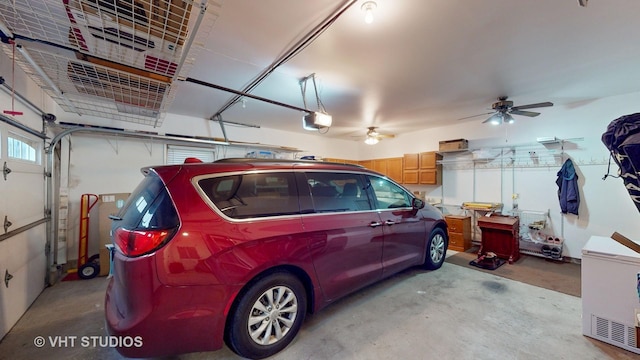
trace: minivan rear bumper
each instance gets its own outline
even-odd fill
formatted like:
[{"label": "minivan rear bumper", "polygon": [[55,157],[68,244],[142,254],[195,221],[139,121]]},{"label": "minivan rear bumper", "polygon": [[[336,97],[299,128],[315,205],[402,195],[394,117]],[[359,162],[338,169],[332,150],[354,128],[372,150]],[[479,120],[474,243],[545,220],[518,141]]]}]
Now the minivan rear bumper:
[{"label": "minivan rear bumper", "polygon": [[117,352],[128,357],[149,357],[170,355],[191,352],[219,350],[223,345],[225,292],[224,286],[190,286],[176,287],[163,285],[157,280],[154,256],[145,256],[129,259],[117,251],[114,255],[114,275],[108,284],[105,300],[105,314],[107,330],[110,336],[117,338]]}]

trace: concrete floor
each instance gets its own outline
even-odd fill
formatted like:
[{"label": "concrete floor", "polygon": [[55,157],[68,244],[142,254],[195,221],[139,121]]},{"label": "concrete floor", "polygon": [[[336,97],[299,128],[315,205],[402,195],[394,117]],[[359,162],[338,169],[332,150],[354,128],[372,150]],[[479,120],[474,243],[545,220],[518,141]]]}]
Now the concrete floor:
[{"label": "concrete floor", "polygon": [[[291,345],[271,359],[525,359],[639,359],[638,355],[583,336],[581,332],[581,299],[451,264],[445,263],[440,270],[430,272],[412,269],[354,294],[307,318],[300,332]],[[45,290],[32,306],[0,344],[0,359],[118,359],[122,358],[113,348],[85,347],[78,340],[75,345],[35,347],[34,340],[39,336],[74,336],[78,337],[105,335],[103,315],[103,297],[107,282],[104,277],[90,280],[62,282]],[[227,347],[215,352],[187,354],[171,359],[239,359]]]}]

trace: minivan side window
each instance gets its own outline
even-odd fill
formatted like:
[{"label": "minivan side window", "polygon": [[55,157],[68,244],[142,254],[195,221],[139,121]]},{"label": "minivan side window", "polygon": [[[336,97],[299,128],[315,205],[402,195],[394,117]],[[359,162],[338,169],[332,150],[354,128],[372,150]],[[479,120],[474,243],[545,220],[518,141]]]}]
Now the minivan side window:
[{"label": "minivan side window", "polygon": [[331,212],[360,211],[373,210],[371,202],[367,194],[363,178],[360,174],[350,173],[312,172],[305,173],[308,187],[308,191],[311,195],[315,212]]},{"label": "minivan side window", "polygon": [[377,209],[401,208],[406,207],[411,207],[411,202],[412,198],[408,192],[399,186],[386,179],[374,176],[368,176],[373,191],[377,200]]},{"label": "minivan side window", "polygon": [[198,184],[207,196],[222,213],[231,218],[240,219],[298,214],[300,213],[296,183],[293,173],[274,173],[268,172],[208,178],[199,180]]}]

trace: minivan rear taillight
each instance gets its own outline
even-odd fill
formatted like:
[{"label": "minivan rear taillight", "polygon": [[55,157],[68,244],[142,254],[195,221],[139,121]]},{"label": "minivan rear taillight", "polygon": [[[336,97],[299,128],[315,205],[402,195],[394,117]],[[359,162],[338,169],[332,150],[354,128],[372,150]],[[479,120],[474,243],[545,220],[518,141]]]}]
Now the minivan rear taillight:
[{"label": "minivan rear taillight", "polygon": [[139,256],[150,252],[160,247],[171,236],[174,231],[168,230],[157,230],[153,229],[141,230],[129,230],[121,227],[116,229],[113,238],[114,242],[119,248],[125,256]]}]

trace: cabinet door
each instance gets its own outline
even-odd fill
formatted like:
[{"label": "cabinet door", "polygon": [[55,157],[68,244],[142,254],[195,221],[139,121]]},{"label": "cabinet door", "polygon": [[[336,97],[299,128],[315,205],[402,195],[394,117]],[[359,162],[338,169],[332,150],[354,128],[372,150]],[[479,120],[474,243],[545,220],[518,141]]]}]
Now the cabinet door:
[{"label": "cabinet door", "polygon": [[385,175],[387,174],[387,159],[374,159],[373,162],[373,170]]},{"label": "cabinet door", "polygon": [[437,164],[437,161],[442,160],[442,155],[436,152],[422,152],[424,153],[420,153],[420,169],[435,169]]},{"label": "cabinet door", "polygon": [[442,181],[442,173],[441,168],[426,170],[421,169],[419,172],[419,183],[429,185],[440,185]]},{"label": "cabinet door", "polygon": [[360,165],[368,169],[374,170],[373,165],[373,161],[371,160],[362,160],[364,161],[359,161],[359,165]]},{"label": "cabinet door", "polygon": [[387,171],[386,175],[390,178],[394,180],[399,183],[403,183],[403,160],[402,156],[397,158],[391,158],[387,159]]},{"label": "cabinet door", "polygon": [[419,154],[404,154],[404,162],[403,166],[404,170],[417,170],[419,167]]},{"label": "cabinet door", "polygon": [[418,184],[419,182],[418,176],[419,178],[418,170],[405,170],[403,173],[403,183],[406,184]]}]

